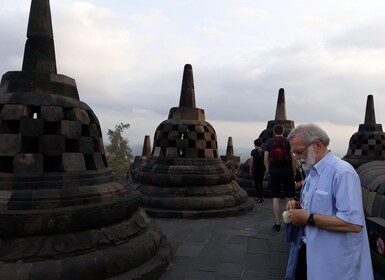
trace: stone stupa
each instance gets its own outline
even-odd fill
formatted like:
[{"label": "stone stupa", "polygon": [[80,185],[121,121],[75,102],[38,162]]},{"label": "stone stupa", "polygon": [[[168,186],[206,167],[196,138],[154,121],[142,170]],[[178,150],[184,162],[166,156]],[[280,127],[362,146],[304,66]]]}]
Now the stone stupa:
[{"label": "stone stupa", "polygon": [[57,73],[49,0],[32,0],[22,70],[9,72],[3,75],[0,87],[0,269],[0,279],[114,279],[119,276],[128,279],[152,279],[166,269],[169,263],[170,250],[165,237],[157,226],[152,223],[143,209],[139,208],[140,193],[127,188],[115,181],[113,173],[106,160],[99,121],[89,106],[80,100],[74,79]]},{"label": "stone stupa", "polygon": [[162,217],[193,218],[226,217],[243,214],[253,209],[254,203],[247,201],[247,193],[233,180],[234,174],[224,164],[220,158],[218,153],[216,132],[210,123],[205,120],[204,110],[196,107],[192,66],[188,64],[184,68],[183,78],[179,106],[170,109],[168,119],[164,121],[157,127],[154,138],[152,154],[144,165],[134,173],[132,187],[141,191],[143,195],[141,204],[150,216]]},{"label": "stone stupa", "polygon": [[295,126],[294,121],[290,120],[287,119],[286,107],[285,96],[285,92],[283,88],[280,88],[279,90],[276,109],[275,115],[275,119],[274,120],[270,120],[268,121],[266,129],[262,131],[259,137],[262,141],[264,147],[268,139],[269,140],[272,136],[273,138],[273,129],[274,125],[279,124],[280,124],[284,125],[285,129],[284,136],[287,136],[290,132]]},{"label": "stone stupa", "polygon": [[361,164],[373,161],[385,160],[385,133],[383,132],[382,125],[376,123],[373,95],[368,95],[367,99],[365,117],[364,123],[359,125],[358,131],[351,136],[347,153],[343,158],[345,160],[351,164],[357,169]]},{"label": "stone stupa", "polygon": [[[260,133],[259,137],[263,143],[262,146],[264,148],[266,144],[267,140],[273,137],[273,129],[274,125],[279,124],[283,124],[285,128],[284,136],[287,136],[294,127],[294,121],[290,120],[287,120],[286,108],[285,95],[284,89],[280,88],[279,90],[276,109],[275,114],[275,120],[269,120],[267,124],[267,128]],[[250,167],[250,159],[248,158],[245,162],[241,164],[239,171],[236,175],[235,180],[240,184],[242,188],[246,190],[249,196],[255,196],[255,189],[254,185],[253,180],[249,173]],[[265,196],[267,197],[270,195],[270,191],[267,187],[267,182],[265,179],[263,186],[263,191]],[[253,142],[249,144],[253,147]]]},{"label": "stone stupa", "polygon": [[226,150],[226,154],[221,156],[220,157],[224,163],[232,172],[236,173],[239,171],[240,165],[240,156],[236,156],[234,152],[234,149],[232,137],[228,137],[227,147]]}]

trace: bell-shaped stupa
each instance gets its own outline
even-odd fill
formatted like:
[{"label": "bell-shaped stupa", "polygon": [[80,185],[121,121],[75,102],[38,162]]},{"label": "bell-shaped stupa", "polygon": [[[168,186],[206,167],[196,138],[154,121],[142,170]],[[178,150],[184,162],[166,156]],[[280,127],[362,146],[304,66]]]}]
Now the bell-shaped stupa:
[{"label": "bell-shaped stupa", "polygon": [[[283,124],[285,128],[284,136],[288,135],[290,131],[294,128],[294,121],[287,120],[286,108],[285,97],[285,93],[283,87],[279,90],[276,109],[275,116],[275,120],[269,120],[267,124],[267,128],[260,133],[259,137],[263,143],[262,146],[264,147],[266,143],[273,135],[273,129],[274,125],[279,124]],[[255,196],[255,189],[253,181],[249,171],[250,169],[250,157],[245,162],[240,165],[240,169],[235,178],[242,188],[246,190],[249,196]],[[267,187],[267,182],[265,179],[264,183],[263,190],[265,196],[270,196],[270,191]]]},{"label": "bell-shaped stupa", "polygon": [[204,110],[196,107],[192,65],[185,65],[179,107],[171,108],[167,119],[158,126],[155,133],[152,154],[141,168],[133,174],[134,182],[130,185],[143,193],[142,205],[150,216],[188,218],[201,218],[233,216],[248,212],[253,209],[254,204],[247,200],[247,193],[233,180],[234,174],[224,164],[218,154],[216,133],[212,125],[205,120]]},{"label": "bell-shaped stupa", "polygon": [[360,124],[357,132],[352,135],[350,139],[347,154],[342,158],[352,164],[356,168],[360,166],[361,164],[372,161],[385,160],[385,133],[383,132],[382,125],[376,123],[373,95],[368,95],[367,99],[365,117],[364,124]]},{"label": "bell-shaped stupa", "polygon": [[234,151],[234,149],[232,137],[228,137],[228,139],[226,151],[226,155],[224,155],[220,156],[220,157],[224,163],[232,172],[236,173],[239,171],[240,165],[240,156],[235,156]]},{"label": "bell-shaped stupa", "polygon": [[283,88],[280,88],[279,90],[276,109],[275,118],[276,119],[268,121],[267,128],[261,132],[261,133],[259,137],[262,141],[263,145],[264,146],[268,139],[270,139],[273,135],[273,129],[274,125],[279,124],[280,124],[284,125],[285,129],[285,131],[284,136],[288,135],[290,132],[294,127],[295,126],[294,121],[290,120],[287,120],[286,107],[285,96],[285,92]]},{"label": "bell-shaped stupa", "polygon": [[2,76],[0,91],[0,269],[0,279],[107,279],[124,275],[125,279],[146,279],[166,269],[169,262],[169,249],[164,235],[151,221],[143,209],[139,208],[140,193],[128,189],[115,181],[112,170],[108,167],[103,147],[101,128],[97,117],[87,104],[79,100],[75,80],[57,73],[49,0],[32,0],[31,5],[22,71],[8,72]]}]

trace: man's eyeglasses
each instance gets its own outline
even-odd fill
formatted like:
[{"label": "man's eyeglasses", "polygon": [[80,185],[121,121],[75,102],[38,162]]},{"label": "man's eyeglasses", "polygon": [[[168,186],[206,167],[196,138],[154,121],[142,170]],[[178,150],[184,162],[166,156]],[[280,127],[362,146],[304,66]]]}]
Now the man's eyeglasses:
[{"label": "man's eyeglasses", "polygon": [[314,141],[307,145],[305,149],[301,152],[294,151],[292,152],[292,156],[297,157],[295,158],[299,158],[302,154],[306,152],[309,147],[316,141],[318,140],[314,140]]}]

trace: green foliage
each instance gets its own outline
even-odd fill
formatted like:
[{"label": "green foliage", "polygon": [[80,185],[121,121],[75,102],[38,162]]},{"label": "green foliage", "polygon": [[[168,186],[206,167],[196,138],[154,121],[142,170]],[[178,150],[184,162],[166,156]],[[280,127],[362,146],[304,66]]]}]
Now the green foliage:
[{"label": "green foliage", "polygon": [[105,152],[109,165],[113,170],[118,178],[123,179],[125,178],[128,170],[132,162],[134,157],[131,149],[128,144],[128,139],[124,138],[122,134],[124,130],[129,128],[129,124],[120,123],[120,124],[115,126],[115,130],[108,129],[107,133],[110,143],[111,144],[105,145]]}]

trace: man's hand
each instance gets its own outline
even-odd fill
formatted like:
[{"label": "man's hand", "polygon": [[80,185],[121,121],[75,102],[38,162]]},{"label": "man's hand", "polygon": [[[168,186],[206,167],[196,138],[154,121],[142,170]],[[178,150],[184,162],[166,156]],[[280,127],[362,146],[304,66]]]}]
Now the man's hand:
[{"label": "man's hand", "polygon": [[290,209],[289,212],[289,220],[296,226],[303,226],[307,224],[307,221],[309,217],[310,213],[302,209]]},{"label": "man's hand", "polygon": [[301,207],[301,206],[299,201],[295,201],[294,199],[290,200],[289,200],[286,205],[286,210],[295,209],[300,209]]}]

